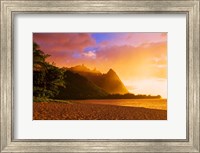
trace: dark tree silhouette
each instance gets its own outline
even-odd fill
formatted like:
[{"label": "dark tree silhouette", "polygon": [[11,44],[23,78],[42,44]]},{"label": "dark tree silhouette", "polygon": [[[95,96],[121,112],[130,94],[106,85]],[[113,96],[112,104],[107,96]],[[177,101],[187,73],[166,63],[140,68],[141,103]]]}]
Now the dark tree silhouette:
[{"label": "dark tree silhouette", "polygon": [[34,42],[33,45],[33,96],[36,97],[43,97],[50,98],[48,97],[54,98],[54,96],[58,94],[59,90],[58,89],[59,86],[64,86],[63,79],[62,80],[63,74],[62,70],[61,70],[55,66],[47,62],[46,63],[46,58],[47,58],[51,55],[46,54],[41,50],[40,49],[39,45]]}]

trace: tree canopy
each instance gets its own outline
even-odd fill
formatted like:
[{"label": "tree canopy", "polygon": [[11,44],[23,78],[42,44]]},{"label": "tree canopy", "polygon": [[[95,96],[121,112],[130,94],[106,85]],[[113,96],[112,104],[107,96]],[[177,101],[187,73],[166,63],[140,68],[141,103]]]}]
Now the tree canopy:
[{"label": "tree canopy", "polygon": [[51,55],[46,54],[41,50],[40,49],[39,45],[34,42],[33,45],[33,96],[38,97],[54,98],[58,93],[59,92],[58,88],[61,86],[64,86],[64,83],[62,78],[63,76],[63,71],[61,70],[57,67],[52,64],[49,63],[45,60]]}]

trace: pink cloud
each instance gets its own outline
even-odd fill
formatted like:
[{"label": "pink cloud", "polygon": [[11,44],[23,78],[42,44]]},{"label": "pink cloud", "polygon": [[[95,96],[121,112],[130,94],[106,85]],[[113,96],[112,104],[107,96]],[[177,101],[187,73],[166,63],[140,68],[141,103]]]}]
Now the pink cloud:
[{"label": "pink cloud", "polygon": [[96,53],[94,51],[91,51],[87,52],[83,53],[82,52],[83,56],[94,59],[96,58]]},{"label": "pink cloud", "polygon": [[83,51],[84,48],[95,44],[95,42],[91,36],[90,34],[84,33],[33,33],[33,40],[40,45],[41,49],[46,53],[53,53],[63,51],[79,51],[79,52]]},{"label": "pink cloud", "polygon": [[[69,34],[59,33],[35,33],[33,36],[34,41],[40,45],[42,50],[46,53],[52,55],[46,60],[50,62],[55,62],[57,66],[62,67],[69,67],[74,66],[80,64],[84,64],[91,68],[95,67],[101,71],[106,72],[109,68],[113,68],[123,79],[127,79],[127,77],[155,77],[166,78],[167,50],[167,33],[124,33],[117,35],[115,39],[111,40],[104,41],[98,44],[96,44],[94,39],[92,38],[90,34],[82,33],[84,34],[73,33]],[[85,51],[83,50],[87,47],[91,47],[92,46],[98,48]]]}]

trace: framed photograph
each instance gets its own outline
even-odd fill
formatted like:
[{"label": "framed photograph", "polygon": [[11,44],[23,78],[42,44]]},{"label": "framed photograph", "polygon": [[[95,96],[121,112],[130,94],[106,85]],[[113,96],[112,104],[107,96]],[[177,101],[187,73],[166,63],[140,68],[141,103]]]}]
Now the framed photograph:
[{"label": "framed photograph", "polygon": [[36,120],[167,120],[167,81],[166,76],[167,68],[166,64],[167,58],[167,33],[161,32],[151,33],[153,32],[145,33],[139,32],[135,33],[115,32],[110,32],[104,33],[101,32],[97,33],[33,33],[33,119]]},{"label": "framed photograph", "polygon": [[39,1],[31,0],[18,1],[8,0],[0,0],[1,4],[1,106],[1,152],[140,152],[200,152],[199,143],[199,69],[199,0],[191,1],[157,1],[153,0],[141,1],[134,0],[126,1],[97,1],[93,0],[77,1],[43,0]]}]

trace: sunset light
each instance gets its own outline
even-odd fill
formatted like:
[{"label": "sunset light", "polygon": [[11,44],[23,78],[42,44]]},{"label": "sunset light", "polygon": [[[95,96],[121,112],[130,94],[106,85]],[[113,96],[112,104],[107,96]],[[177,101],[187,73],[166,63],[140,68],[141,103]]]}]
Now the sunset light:
[{"label": "sunset light", "polygon": [[107,73],[111,69],[113,69],[119,77],[129,92],[134,94],[161,95],[162,98],[167,98],[167,33],[161,32],[151,33],[145,32],[137,33],[133,32],[125,33],[120,33],[33,33],[33,41],[39,45],[41,50],[46,54],[51,55],[46,59],[50,63],[54,63],[54,65],[61,68],[63,67],[68,68],[73,67],[79,65],[83,65],[89,69],[98,71],[102,73]]}]

